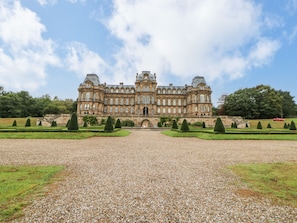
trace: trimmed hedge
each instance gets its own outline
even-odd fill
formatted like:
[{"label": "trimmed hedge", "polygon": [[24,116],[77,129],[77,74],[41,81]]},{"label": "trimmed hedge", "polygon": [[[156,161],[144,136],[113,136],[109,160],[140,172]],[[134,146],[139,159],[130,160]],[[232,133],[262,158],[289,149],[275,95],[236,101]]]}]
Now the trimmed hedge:
[{"label": "trimmed hedge", "polygon": [[113,123],[113,121],[111,116],[108,116],[104,129],[104,132],[112,132],[114,130],[113,125],[112,121]]},{"label": "trimmed hedge", "polygon": [[220,117],[218,117],[215,124],[214,131],[214,132],[219,133],[225,133],[225,128],[222,121]]},{"label": "trimmed hedge", "polygon": [[292,119],[290,126],[290,130],[296,130],[296,126],[293,120]]},{"label": "trimmed hedge", "polygon": [[260,121],[259,121],[257,125],[257,129],[262,129],[262,125]]},{"label": "trimmed hedge", "polygon": [[173,120],[172,129],[178,129],[178,124],[177,126],[176,120]]},{"label": "trimmed hedge", "polygon": [[73,112],[68,126],[68,130],[71,131],[76,131],[80,128],[78,128],[78,122],[77,115],[74,111],[74,114]]},{"label": "trimmed hedge", "polygon": [[115,126],[115,128],[121,128],[121,124],[120,119],[117,119]]},{"label": "trimmed hedge", "polygon": [[25,127],[30,127],[31,126],[31,122],[29,117],[26,121]]},{"label": "trimmed hedge", "polygon": [[181,126],[181,132],[189,132],[189,127],[187,122],[186,119],[184,119]]}]

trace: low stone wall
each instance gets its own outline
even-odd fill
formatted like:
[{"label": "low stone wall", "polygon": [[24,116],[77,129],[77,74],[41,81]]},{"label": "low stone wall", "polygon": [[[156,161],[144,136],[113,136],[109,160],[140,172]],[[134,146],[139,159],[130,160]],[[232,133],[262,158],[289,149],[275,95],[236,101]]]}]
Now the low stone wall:
[{"label": "low stone wall", "polygon": [[[236,122],[239,129],[240,128],[245,128],[246,124],[246,122],[242,117],[238,116],[214,116],[210,117],[191,117],[181,118],[179,119],[179,123],[180,125],[185,118],[188,122],[192,124],[196,122],[205,122],[207,128],[208,127],[214,127],[216,121],[218,117],[220,117],[225,127],[230,127],[232,123]],[[160,117],[155,116],[155,117],[148,116],[146,117],[140,116],[142,117],[134,116],[130,117],[124,116],[122,117],[113,117],[116,119],[120,119],[121,121],[126,120],[132,120],[137,127],[146,127],[153,128],[158,126],[158,122],[160,121]],[[38,124],[40,120],[41,121],[43,126],[51,126],[52,121],[56,121],[58,126],[66,126],[67,123],[71,116],[70,114],[47,114],[41,119],[37,120]],[[83,117],[85,116],[78,116],[78,123],[81,127],[83,124]],[[103,118],[106,121],[108,117],[102,116],[97,116],[97,119],[99,123],[100,123]]]}]

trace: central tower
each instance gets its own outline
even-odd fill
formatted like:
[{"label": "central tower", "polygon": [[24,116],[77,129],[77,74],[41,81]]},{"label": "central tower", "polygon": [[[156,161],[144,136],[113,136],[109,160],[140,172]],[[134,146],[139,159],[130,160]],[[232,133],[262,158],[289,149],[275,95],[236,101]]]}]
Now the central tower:
[{"label": "central tower", "polygon": [[142,73],[138,74],[139,73],[136,74],[135,91],[135,107],[136,115],[141,116],[152,116],[156,114],[156,91],[157,85],[156,78],[156,74],[151,74],[150,71],[142,71]]}]

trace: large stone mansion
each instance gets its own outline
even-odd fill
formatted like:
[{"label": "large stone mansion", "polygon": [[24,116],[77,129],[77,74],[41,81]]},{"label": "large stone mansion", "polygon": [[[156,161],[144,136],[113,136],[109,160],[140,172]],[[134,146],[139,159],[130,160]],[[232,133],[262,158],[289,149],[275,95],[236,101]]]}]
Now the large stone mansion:
[{"label": "large stone mansion", "polygon": [[87,74],[85,79],[78,89],[79,94],[78,101],[77,112],[79,116],[88,115],[102,116],[125,117],[128,119],[150,117],[158,118],[163,116],[174,117],[191,117],[195,118],[202,117],[212,117],[211,89],[206,83],[204,77],[198,76],[193,78],[191,85],[177,86],[170,84],[167,86],[158,86],[156,80],[156,74],[153,74],[149,71],[142,71],[140,74],[136,73],[136,78],[135,85],[126,85],[120,82],[118,85],[100,84],[99,77],[95,74]]}]

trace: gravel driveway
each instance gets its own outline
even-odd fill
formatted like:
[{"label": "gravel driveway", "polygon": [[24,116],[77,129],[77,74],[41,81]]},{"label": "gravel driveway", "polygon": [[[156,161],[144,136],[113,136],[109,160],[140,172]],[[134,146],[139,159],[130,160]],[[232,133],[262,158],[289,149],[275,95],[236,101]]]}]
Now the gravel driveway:
[{"label": "gravel driveway", "polygon": [[49,193],[44,197],[39,198],[31,205],[26,208],[24,217],[14,222],[202,222],[242,222],[246,223],[267,222],[297,222],[297,209],[281,206],[275,206],[268,200],[239,195],[238,189],[245,186],[238,184],[239,180],[233,173],[225,168],[228,165],[241,163],[276,162],[290,161],[297,162],[297,141],[209,141],[192,138],[170,138],[157,131],[144,130],[134,131],[128,137],[114,138],[92,138],[85,140],[0,140],[0,165],[19,165],[23,164],[42,165],[63,165],[67,166],[64,180],[56,183],[48,188]]}]

